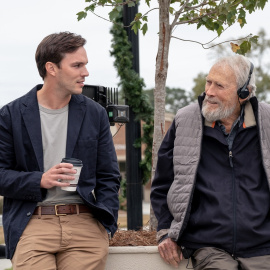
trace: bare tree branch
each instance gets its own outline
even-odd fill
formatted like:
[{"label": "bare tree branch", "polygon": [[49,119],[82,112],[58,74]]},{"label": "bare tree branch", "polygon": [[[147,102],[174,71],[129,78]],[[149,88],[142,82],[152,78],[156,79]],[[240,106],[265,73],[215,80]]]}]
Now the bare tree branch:
[{"label": "bare tree branch", "polygon": [[[112,21],[101,16],[97,14],[93,11],[91,11],[94,15],[106,21],[111,23],[115,23],[115,22]],[[117,23],[115,24],[117,24],[120,25]]]},{"label": "bare tree branch", "polygon": [[155,8],[153,8],[149,10],[144,14],[143,13],[142,18],[144,17],[149,13],[154,10],[159,10],[159,8],[157,7]]},{"label": "bare tree branch", "polygon": [[171,29],[173,29],[175,25],[176,25],[180,15],[185,8],[187,4],[188,4],[190,0],[186,0],[186,2],[181,6],[180,10],[175,13],[175,17],[171,25]]},{"label": "bare tree branch", "polygon": [[[133,25],[131,24],[126,26],[115,22],[105,18],[99,15],[93,11],[91,11],[94,15],[106,21],[114,24],[118,25],[122,26],[121,25],[126,28],[130,27]],[[154,10],[158,10],[160,8],[153,8],[149,10],[144,14],[143,14],[141,18],[145,17],[147,14]]]},{"label": "bare tree branch", "polygon": [[[206,45],[213,42],[213,41],[219,37],[219,35],[217,36],[210,41],[204,44],[205,45]],[[230,26],[227,26],[221,33],[220,35],[226,31]]]},{"label": "bare tree branch", "polygon": [[92,11],[91,11],[93,14],[101,19],[102,19],[113,24],[118,25],[125,28],[131,27],[131,24],[127,26],[124,25],[116,22],[114,21],[112,21],[101,16]]},{"label": "bare tree branch", "polygon": [[215,38],[211,41],[206,43],[202,43],[197,41],[191,40],[187,40],[183,39],[173,36],[170,37],[173,38],[183,41],[186,41],[199,44],[200,45],[205,49],[209,49],[216,46],[226,43],[234,41],[237,41],[246,39],[250,37],[250,35],[246,36],[246,37],[233,40],[229,40],[218,43],[213,45],[209,47],[206,47],[204,46],[210,43],[218,37]]}]

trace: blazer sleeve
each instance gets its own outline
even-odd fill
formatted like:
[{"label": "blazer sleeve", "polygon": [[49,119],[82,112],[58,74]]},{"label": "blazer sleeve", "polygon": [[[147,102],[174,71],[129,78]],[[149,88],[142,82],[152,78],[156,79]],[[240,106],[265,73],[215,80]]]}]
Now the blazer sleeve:
[{"label": "blazer sleeve", "polygon": [[[12,124],[12,118],[15,118],[11,114],[8,106],[4,106],[0,111],[0,195],[10,198],[20,200],[37,201],[41,201],[44,195],[42,190],[40,187],[40,181],[42,176],[42,172],[38,171],[31,172],[26,170],[18,169],[16,158],[16,154],[14,144],[14,140],[19,138],[20,134],[13,134],[18,132],[14,128]],[[16,117],[20,117],[20,115],[16,115]]]},{"label": "blazer sleeve", "polygon": [[[115,220],[117,221],[119,206],[119,202],[118,195],[120,184],[120,174],[115,150],[110,129],[110,125],[108,119],[107,112],[106,114],[105,108],[102,112],[101,122],[98,142],[97,157],[96,180],[95,194],[97,202],[102,204],[108,208],[110,212],[114,215]],[[117,229],[116,221],[111,230],[113,232]]]},{"label": "blazer sleeve", "polygon": [[173,152],[175,136],[175,120],[167,132],[163,140],[158,153],[158,159],[154,178],[152,182],[151,192],[150,197],[153,210],[158,221],[157,231],[164,230],[164,231],[170,228],[173,217],[168,208],[167,199],[167,195],[170,188],[172,184],[174,179],[173,160]]}]

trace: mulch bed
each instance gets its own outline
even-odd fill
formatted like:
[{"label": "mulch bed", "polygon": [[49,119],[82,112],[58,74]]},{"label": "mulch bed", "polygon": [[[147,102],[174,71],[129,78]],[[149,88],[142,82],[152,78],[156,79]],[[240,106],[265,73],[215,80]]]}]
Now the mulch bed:
[{"label": "mulch bed", "polygon": [[125,230],[118,230],[110,242],[110,246],[154,246],[158,245],[157,241],[156,240],[156,231],[140,230],[141,231]]}]

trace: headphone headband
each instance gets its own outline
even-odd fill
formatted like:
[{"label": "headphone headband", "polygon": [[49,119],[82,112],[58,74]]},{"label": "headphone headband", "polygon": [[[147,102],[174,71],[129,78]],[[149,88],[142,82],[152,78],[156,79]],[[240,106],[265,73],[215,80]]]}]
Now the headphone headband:
[{"label": "headphone headband", "polygon": [[250,81],[252,73],[253,73],[254,66],[252,62],[250,62],[250,69],[247,81],[245,83],[242,87],[237,90],[237,93],[240,98],[243,99],[247,98],[249,95],[250,94],[248,89],[247,87]]}]

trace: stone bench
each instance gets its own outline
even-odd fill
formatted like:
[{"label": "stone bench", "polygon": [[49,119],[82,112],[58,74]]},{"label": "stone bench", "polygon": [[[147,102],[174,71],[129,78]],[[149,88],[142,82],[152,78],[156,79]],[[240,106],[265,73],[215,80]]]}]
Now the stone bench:
[{"label": "stone bench", "polygon": [[[136,270],[141,269],[141,270],[145,269],[150,270],[173,270],[171,269],[185,270],[188,263],[188,260],[183,260],[180,265],[179,268],[175,268],[165,263],[159,254],[157,246],[130,246],[126,247],[122,246],[123,247],[109,247],[109,253],[106,265],[105,270]],[[192,267],[191,261],[188,267]]]}]

